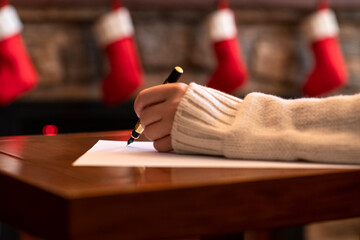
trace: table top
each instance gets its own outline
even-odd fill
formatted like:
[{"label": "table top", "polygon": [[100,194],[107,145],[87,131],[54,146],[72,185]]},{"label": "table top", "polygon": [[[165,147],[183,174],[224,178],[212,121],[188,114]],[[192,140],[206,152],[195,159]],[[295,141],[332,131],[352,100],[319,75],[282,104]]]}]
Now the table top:
[{"label": "table top", "polygon": [[99,140],[119,140],[126,141],[131,131],[113,131],[108,132],[65,134],[54,136],[24,136],[0,137],[0,220],[45,238],[64,239],[138,239],[153,239],[235,233],[247,230],[257,230],[327,220],[360,216],[360,170],[352,169],[279,169],[251,168],[225,169],[174,168],[146,168],[144,172],[132,167],[73,167],[72,163],[89,149]]}]

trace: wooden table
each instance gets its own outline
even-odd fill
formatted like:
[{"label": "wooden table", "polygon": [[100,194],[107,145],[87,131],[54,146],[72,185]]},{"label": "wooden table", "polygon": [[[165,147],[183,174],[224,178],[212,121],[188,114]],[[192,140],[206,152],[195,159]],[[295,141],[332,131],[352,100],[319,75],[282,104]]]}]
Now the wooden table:
[{"label": "wooden table", "polygon": [[155,239],[237,233],[246,230],[260,230],[319,221],[360,216],[360,170],[318,169],[194,169],[168,168],[148,168],[142,173],[135,168],[111,167],[72,167],[72,163],[100,139],[115,140],[127,140],[130,131],[70,134],[54,136],[21,136],[0,138],[0,220],[39,236],[54,239]]}]

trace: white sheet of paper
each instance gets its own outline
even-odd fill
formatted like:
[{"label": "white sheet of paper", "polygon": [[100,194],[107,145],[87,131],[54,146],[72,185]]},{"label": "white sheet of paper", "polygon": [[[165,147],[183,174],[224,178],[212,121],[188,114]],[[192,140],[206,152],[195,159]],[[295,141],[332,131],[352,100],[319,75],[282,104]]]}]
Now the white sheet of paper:
[{"label": "white sheet of paper", "polygon": [[137,141],[126,147],[126,141],[117,141],[99,140],[92,148],[74,162],[72,166],[105,166],[140,167],[170,167],[193,168],[320,168],[324,169],[333,168],[360,168],[360,165],[351,165],[329,164],[316,163],[296,162],[264,161],[260,161],[228,159],[220,157],[193,155],[183,155],[172,153],[160,153],[155,150],[152,142],[141,142]]}]

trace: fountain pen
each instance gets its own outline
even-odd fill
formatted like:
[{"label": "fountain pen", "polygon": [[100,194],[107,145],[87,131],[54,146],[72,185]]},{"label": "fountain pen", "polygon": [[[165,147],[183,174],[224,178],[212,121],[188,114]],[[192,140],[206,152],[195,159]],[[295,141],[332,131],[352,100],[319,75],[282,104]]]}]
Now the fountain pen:
[{"label": "fountain pen", "polygon": [[[165,81],[164,82],[163,84],[172,83],[178,82],[177,81],[183,73],[183,69],[181,67],[177,66],[176,66]],[[134,140],[139,138],[140,134],[144,131],[143,127],[141,126],[140,119],[139,119],[136,124],[134,128],[128,141],[127,140],[127,145],[128,145],[135,141]]]}]

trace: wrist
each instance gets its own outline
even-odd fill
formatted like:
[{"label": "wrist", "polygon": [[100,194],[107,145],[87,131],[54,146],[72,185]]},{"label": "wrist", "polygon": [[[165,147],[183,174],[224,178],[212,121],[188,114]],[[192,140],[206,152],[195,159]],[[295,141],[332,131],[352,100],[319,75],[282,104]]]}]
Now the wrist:
[{"label": "wrist", "polygon": [[234,121],[237,111],[237,105],[241,104],[241,100],[213,89],[205,87],[192,83],[188,88],[179,104],[176,112],[171,134],[172,138],[172,146],[175,151],[179,153],[195,153],[217,155],[223,155],[223,138],[230,129]]}]

